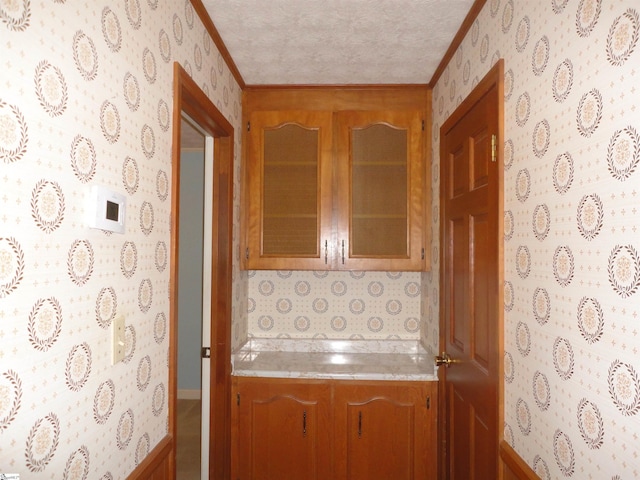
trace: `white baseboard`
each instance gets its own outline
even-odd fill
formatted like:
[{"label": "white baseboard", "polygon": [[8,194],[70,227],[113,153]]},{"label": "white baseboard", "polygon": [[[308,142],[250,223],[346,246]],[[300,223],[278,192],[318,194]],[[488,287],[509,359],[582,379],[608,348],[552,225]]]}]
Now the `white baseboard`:
[{"label": "white baseboard", "polygon": [[191,389],[179,389],[177,393],[177,398],[180,399],[185,399],[194,400],[201,399],[201,390]]}]

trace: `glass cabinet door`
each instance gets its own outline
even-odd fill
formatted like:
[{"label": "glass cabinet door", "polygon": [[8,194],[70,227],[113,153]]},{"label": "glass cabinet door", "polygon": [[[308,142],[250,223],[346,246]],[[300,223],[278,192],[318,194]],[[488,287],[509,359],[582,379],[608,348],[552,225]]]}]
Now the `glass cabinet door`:
[{"label": "glass cabinet door", "polygon": [[330,227],[331,203],[331,178],[331,115],[323,112],[257,112],[251,116],[249,174],[250,223],[249,228],[249,268],[274,268],[278,269],[309,268],[325,269],[331,265],[328,256],[328,231]]},{"label": "glass cabinet door", "polygon": [[339,238],[341,252],[340,265],[347,269],[379,269],[398,270],[403,268],[414,270],[421,268],[421,213],[416,215],[416,211],[421,212],[422,162],[421,119],[415,112],[339,112],[338,117],[338,159],[340,227]]}]

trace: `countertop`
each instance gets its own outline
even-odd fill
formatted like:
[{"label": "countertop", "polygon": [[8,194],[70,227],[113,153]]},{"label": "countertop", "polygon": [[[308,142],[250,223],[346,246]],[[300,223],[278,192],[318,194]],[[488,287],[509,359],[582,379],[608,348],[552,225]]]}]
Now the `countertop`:
[{"label": "countertop", "polygon": [[232,356],[233,376],[289,378],[347,379],[354,380],[394,380],[433,381],[437,380],[433,357],[429,355],[418,341],[404,340],[379,340],[261,339],[251,338]]}]

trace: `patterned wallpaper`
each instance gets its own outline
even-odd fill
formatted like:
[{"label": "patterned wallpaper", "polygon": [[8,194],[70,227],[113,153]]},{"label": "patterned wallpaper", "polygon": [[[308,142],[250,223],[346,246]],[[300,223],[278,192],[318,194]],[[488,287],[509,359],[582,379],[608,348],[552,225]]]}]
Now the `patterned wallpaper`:
[{"label": "patterned wallpaper", "polygon": [[420,319],[420,274],[413,272],[348,272],[252,271],[249,277],[249,331],[252,336],[263,338],[283,337],[290,338],[366,339],[419,339]]},{"label": "patterned wallpaper", "polygon": [[[640,6],[636,0],[489,0],[434,89],[433,192],[439,192],[439,127],[499,58],[505,58],[504,218],[505,298],[505,438],[542,479],[563,478],[624,480],[640,477],[640,257],[640,38]],[[426,315],[423,335],[426,342],[437,346],[438,304],[438,236],[434,235],[434,272],[422,276]],[[433,206],[433,231],[438,233],[438,201]]]},{"label": "patterned wallpaper", "polygon": [[[240,90],[189,1],[130,0],[85,2],[12,0],[0,2],[1,87],[0,92],[0,396],[0,473],[20,473],[22,478],[124,479],[167,433],[170,210],[173,61],[179,61],[239,132],[241,113]],[[91,185],[104,185],[127,196],[126,233],[113,235],[87,227],[84,210]],[[246,273],[234,270],[234,339],[246,338]],[[110,326],[116,316],[124,315],[126,324],[126,357],[122,363],[111,366]],[[234,151],[241,148],[238,136]]]}]

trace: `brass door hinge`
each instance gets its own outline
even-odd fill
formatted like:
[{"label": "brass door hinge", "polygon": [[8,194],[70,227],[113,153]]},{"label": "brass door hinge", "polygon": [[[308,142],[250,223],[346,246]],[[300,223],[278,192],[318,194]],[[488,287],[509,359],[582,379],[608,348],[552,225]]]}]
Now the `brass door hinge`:
[{"label": "brass door hinge", "polygon": [[494,133],[491,138],[491,161],[496,163],[497,159],[497,153],[496,155],[497,150],[496,141],[496,136]]}]

